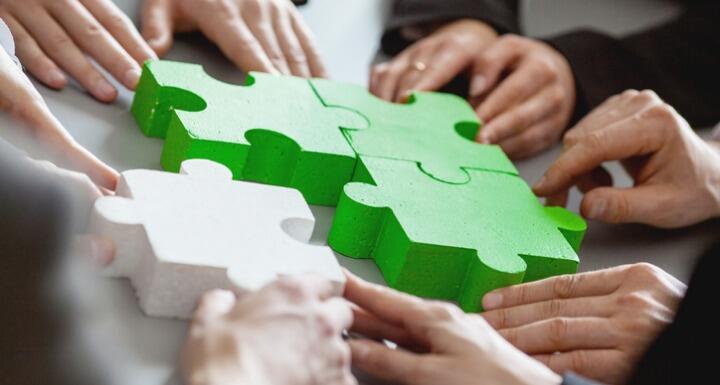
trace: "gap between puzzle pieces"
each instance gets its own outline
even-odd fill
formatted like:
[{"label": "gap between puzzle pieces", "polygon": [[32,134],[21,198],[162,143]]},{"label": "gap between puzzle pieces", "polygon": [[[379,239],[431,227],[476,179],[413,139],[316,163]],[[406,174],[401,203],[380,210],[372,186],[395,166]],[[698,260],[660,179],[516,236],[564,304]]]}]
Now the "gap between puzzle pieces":
[{"label": "gap between puzzle pieces", "polygon": [[245,85],[234,85],[221,82],[207,75],[200,65],[165,61],[146,62],[131,111],[145,135],[166,138],[161,163],[166,170],[176,171],[184,159],[199,158],[211,159],[230,167],[235,178],[296,188],[301,191],[310,204],[335,205],[343,185],[351,180],[358,154],[419,162],[424,172],[438,181],[460,184],[470,181],[465,169],[481,169],[517,175],[517,171],[499,147],[474,143],[480,124],[471,107],[462,99],[453,95],[437,93],[416,93],[408,104],[389,103],[376,98],[359,86],[322,80],[310,80],[257,73],[250,74]]}]

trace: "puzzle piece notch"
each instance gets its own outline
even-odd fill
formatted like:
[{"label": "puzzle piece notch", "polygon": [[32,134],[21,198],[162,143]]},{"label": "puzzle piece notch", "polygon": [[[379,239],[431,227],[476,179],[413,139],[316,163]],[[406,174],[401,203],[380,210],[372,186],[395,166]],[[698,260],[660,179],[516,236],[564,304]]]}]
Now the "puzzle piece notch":
[{"label": "puzzle piece notch", "polygon": [[116,243],[116,260],[104,271],[111,276],[129,278],[136,289],[142,309],[150,316],[189,318],[198,297],[208,290],[217,288],[234,290],[240,293],[255,291],[281,274],[318,273],[332,280],[338,295],[342,293],[344,277],[332,251],[328,247],[308,245],[314,226],[314,217],[299,193],[291,189],[230,180],[230,170],[214,162],[196,159],[182,162],[182,175],[148,170],[132,170],[123,173],[119,183],[118,196],[101,198],[96,203],[92,221],[93,233],[110,236]]},{"label": "puzzle piece notch", "polygon": [[335,205],[343,185],[351,180],[356,158],[354,151],[338,127],[345,126],[363,126],[367,123],[363,117],[353,112],[340,110],[331,111],[324,107],[307,80],[293,77],[281,77],[259,73],[249,73],[245,85],[234,85],[221,82],[207,75],[199,65],[166,61],[148,61],[145,65],[131,110],[142,130],[147,136],[166,137],[161,162],[164,169],[177,172],[183,160],[195,158],[209,159],[225,165],[231,169],[235,178],[295,188],[301,191],[310,204]]},{"label": "puzzle piece notch", "polygon": [[329,245],[338,252],[352,258],[373,258],[390,286],[420,296],[458,301],[465,311],[479,311],[482,295],[493,289],[553,275],[576,272],[578,262],[576,251],[585,229],[585,221],[564,209],[543,207],[523,180],[518,177],[500,173],[470,170],[471,182],[461,185],[437,183],[423,174],[416,163],[411,162],[360,156],[355,181],[344,188],[329,235]]},{"label": "puzzle piece notch", "polygon": [[477,169],[517,175],[518,171],[498,146],[474,143],[481,125],[473,109],[464,99],[452,94],[421,92],[413,93],[406,104],[390,103],[373,96],[364,87],[319,79],[312,79],[311,83],[323,103],[331,109],[344,109],[356,112],[364,116],[369,125],[341,127],[353,148],[360,155],[419,162],[422,171],[434,179],[448,183],[463,184],[470,181],[466,169]]}]

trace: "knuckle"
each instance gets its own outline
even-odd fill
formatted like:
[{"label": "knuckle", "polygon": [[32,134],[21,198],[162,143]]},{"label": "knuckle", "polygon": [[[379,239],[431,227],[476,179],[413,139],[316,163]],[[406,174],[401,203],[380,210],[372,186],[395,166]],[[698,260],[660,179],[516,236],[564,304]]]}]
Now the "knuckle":
[{"label": "knuckle", "polygon": [[320,331],[322,335],[329,336],[333,335],[335,330],[335,326],[333,321],[331,317],[327,313],[322,311],[319,311],[314,314],[314,322]]},{"label": "knuckle", "polygon": [[675,120],[675,112],[674,108],[667,104],[662,102],[659,102],[651,107],[644,111],[642,118],[656,119],[662,122],[667,122]]},{"label": "knuckle", "polygon": [[459,310],[457,307],[447,303],[441,302],[434,302],[428,307],[427,311],[430,317],[433,319],[441,321],[450,321],[457,318]]},{"label": "knuckle", "polygon": [[515,34],[507,34],[500,38],[500,39],[502,43],[512,48],[514,48],[518,49],[524,46],[526,42],[525,38]]},{"label": "knuckle", "polygon": [[629,269],[629,274],[637,280],[646,283],[657,284],[663,282],[663,278],[664,272],[658,267],[654,265],[649,263],[644,262],[642,263],[633,264]]},{"label": "knuckle", "polygon": [[96,39],[102,36],[104,31],[102,27],[97,23],[93,22],[86,25],[83,31],[83,34],[86,39]]},{"label": "knuckle", "polygon": [[564,275],[555,278],[553,284],[552,289],[554,294],[556,298],[567,298],[571,297],[575,294],[577,283],[577,279],[575,275]]},{"label": "knuckle", "polygon": [[296,277],[282,277],[277,280],[275,284],[275,289],[283,295],[291,299],[297,300],[301,300],[310,298],[310,292],[306,286]]},{"label": "knuckle", "polygon": [[128,18],[124,14],[118,13],[114,13],[108,17],[107,23],[109,28],[117,31],[122,30],[128,27],[130,23]]},{"label": "knuckle", "polygon": [[647,309],[651,304],[650,299],[645,295],[639,292],[630,292],[622,295],[618,297],[618,303],[621,308],[625,309],[629,309],[633,311],[642,311]]},{"label": "knuckle", "polygon": [[58,33],[53,35],[49,38],[50,46],[52,51],[60,51],[66,49],[68,46],[74,44],[70,38],[67,34],[63,33]]},{"label": "knuckle", "polygon": [[634,97],[644,102],[654,102],[661,101],[661,100],[657,94],[657,93],[652,90],[645,89],[647,90],[639,91],[634,91],[635,93]]},{"label": "knuckle", "polygon": [[553,317],[557,317],[561,314],[563,305],[562,301],[557,299],[552,299],[554,300],[547,301],[544,306],[545,307],[544,312],[545,314],[548,318]]},{"label": "knuckle", "polygon": [[549,321],[548,328],[547,337],[552,346],[560,346],[563,342],[567,334],[568,326],[568,320],[564,318],[554,318]]},{"label": "knuckle", "polygon": [[559,86],[553,87],[549,95],[548,100],[556,109],[552,112],[557,112],[557,109],[565,102],[566,96],[565,92],[563,88]]},{"label": "knuckle", "polygon": [[571,353],[571,363],[573,371],[580,373],[585,373],[591,366],[590,358],[586,350],[578,350]]}]

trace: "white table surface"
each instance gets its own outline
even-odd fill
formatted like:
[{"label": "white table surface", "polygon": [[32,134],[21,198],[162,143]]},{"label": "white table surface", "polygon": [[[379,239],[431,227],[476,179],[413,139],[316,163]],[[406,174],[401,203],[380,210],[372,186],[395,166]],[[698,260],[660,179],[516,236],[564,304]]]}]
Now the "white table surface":
[{"label": "white table surface", "polygon": [[[74,340],[81,352],[91,359],[87,364],[98,364],[108,371],[117,384],[177,384],[177,361],[186,328],[186,322],[145,317],[140,311],[127,281],[101,278],[89,280],[68,273],[66,286],[74,297],[79,333]],[[162,141],[144,137],[137,128],[128,110],[132,97],[131,92],[123,91],[117,103],[106,105],[96,102],[78,88],[73,87],[57,92],[40,87],[52,110],[80,142],[118,170],[137,168],[159,168]],[[591,223],[581,251],[581,271],[640,261],[651,261],[682,279],[687,278],[695,257],[717,237],[720,222],[712,222],[681,230],[668,231],[633,225],[615,226]],[[375,55],[389,1],[375,0],[313,0],[302,11],[317,36],[331,75],[334,79],[365,84],[368,76],[368,68]],[[667,17],[675,11],[667,2],[649,0],[629,2],[621,0],[594,2],[590,0],[548,1],[533,0],[524,5],[525,23],[532,34],[553,33],[574,25],[586,24],[609,27],[616,33],[629,31]],[[200,37],[179,37],[167,58],[203,64],[210,74],[222,80],[238,82],[243,78],[211,45]],[[556,148],[518,164],[522,177],[531,182],[535,181],[558,154]],[[341,263],[360,275],[373,281],[381,282],[381,278],[373,263],[339,257]],[[328,208],[314,208],[317,224],[314,242],[324,242],[334,211]],[[138,0],[125,0],[116,2],[136,20],[138,13]],[[630,181],[614,166],[615,179],[627,185]],[[570,208],[577,210],[579,196],[573,192]]]}]

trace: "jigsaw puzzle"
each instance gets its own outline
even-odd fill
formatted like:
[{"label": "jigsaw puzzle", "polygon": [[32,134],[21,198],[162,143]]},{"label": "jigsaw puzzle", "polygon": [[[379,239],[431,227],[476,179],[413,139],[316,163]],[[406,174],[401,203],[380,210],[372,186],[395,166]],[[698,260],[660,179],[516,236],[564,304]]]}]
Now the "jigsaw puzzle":
[{"label": "jigsaw puzzle", "polygon": [[366,120],[351,111],[325,109],[306,79],[250,73],[244,85],[227,84],[216,80],[205,73],[200,65],[165,61],[148,61],[145,65],[131,110],[142,131],[148,136],[165,138],[161,163],[164,169],[177,172],[183,160],[195,158],[210,159],[231,168],[234,178],[296,188],[302,193],[310,204],[335,205],[343,185],[351,180],[355,162],[355,153],[337,126],[363,126]]},{"label": "jigsaw puzzle", "polygon": [[344,276],[332,251],[328,247],[308,245],[314,226],[314,218],[301,194],[293,189],[232,180],[232,173],[225,167],[212,161],[195,159],[182,162],[181,174],[147,170],[133,170],[122,173],[116,196],[100,198],[96,203],[92,223],[93,233],[110,236],[116,243],[116,258],[106,271],[109,276],[128,277],[135,288],[143,310],[150,316],[189,318],[197,300],[205,291],[218,288],[232,289],[237,292],[255,291],[281,274],[317,273],[332,279],[338,295],[342,293]]},{"label": "jigsaw puzzle", "polygon": [[[455,300],[467,311],[479,310],[481,295],[495,288],[554,275],[575,272],[579,261],[576,253],[587,226],[581,218],[561,208],[544,208],[500,148],[473,142],[481,126],[471,106],[455,95],[417,92],[404,104],[387,103],[369,94],[363,87],[317,79],[311,80],[251,73],[244,85],[225,84],[208,76],[199,65],[157,61],[146,63],[131,110],[145,135],[166,138],[161,163],[166,170],[176,171],[184,159],[199,158],[210,159],[228,166],[235,178],[297,188],[311,204],[338,205],[328,242],[333,249],[352,258],[373,258],[390,286],[421,296]],[[267,226],[287,217],[309,217],[298,214],[283,214],[281,207],[266,207],[268,212],[257,209],[226,220],[245,227]],[[315,249],[296,241],[296,249],[285,249],[286,254],[303,256]],[[260,263],[268,263],[270,271],[285,262],[269,262],[275,254],[264,254]],[[218,224],[204,222],[196,224],[212,227]],[[235,248],[245,252],[241,242]]]},{"label": "jigsaw puzzle", "polygon": [[576,271],[578,263],[577,251],[585,231],[585,221],[563,208],[549,208],[542,206],[525,182],[519,177],[502,173],[468,170],[470,182],[460,185],[440,183],[426,176],[415,162],[360,156],[354,182],[345,186],[329,236],[329,244],[336,251],[354,258],[373,258],[390,286],[409,293],[425,297],[454,300],[466,311],[480,310],[480,300],[485,293],[496,288]]},{"label": "jigsaw puzzle", "polygon": [[406,104],[390,103],[371,95],[365,87],[318,79],[312,79],[311,83],[324,104],[332,110],[347,110],[356,112],[366,118],[367,124],[341,127],[355,151],[359,155],[380,157],[418,162],[425,173],[439,181],[458,184],[466,183],[470,180],[464,169],[477,169],[518,175],[517,170],[499,146],[478,144],[474,140],[480,129],[480,123],[473,109],[464,99],[452,94],[423,92],[413,93]]}]

